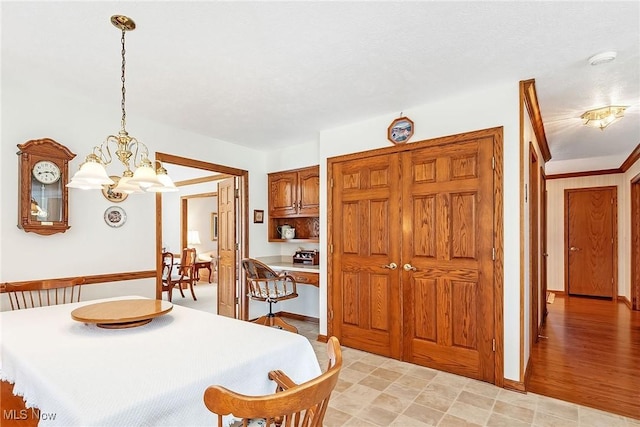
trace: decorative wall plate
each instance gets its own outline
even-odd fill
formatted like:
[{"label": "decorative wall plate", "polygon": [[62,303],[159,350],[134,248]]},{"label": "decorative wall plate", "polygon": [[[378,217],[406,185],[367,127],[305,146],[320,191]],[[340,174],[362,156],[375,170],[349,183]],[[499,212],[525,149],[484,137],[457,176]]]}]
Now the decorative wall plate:
[{"label": "decorative wall plate", "polygon": [[395,144],[399,144],[406,143],[410,139],[414,132],[414,124],[412,120],[407,117],[400,117],[393,120],[393,122],[389,125],[388,130],[388,134],[387,136],[390,141]]},{"label": "decorative wall plate", "polygon": [[121,207],[113,206],[106,209],[104,213],[104,219],[107,224],[108,225],[115,228],[122,226],[126,221],[126,213]]},{"label": "decorative wall plate", "polygon": [[120,180],[120,176],[109,176],[115,183],[111,185],[102,185],[102,193],[105,198],[111,202],[118,203],[124,201],[128,196],[128,194],[123,192],[115,192],[114,190]]}]

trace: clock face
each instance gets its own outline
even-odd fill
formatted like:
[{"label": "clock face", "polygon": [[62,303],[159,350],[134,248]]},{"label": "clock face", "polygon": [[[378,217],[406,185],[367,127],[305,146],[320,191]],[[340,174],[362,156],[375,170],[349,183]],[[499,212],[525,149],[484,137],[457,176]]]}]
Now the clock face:
[{"label": "clock face", "polygon": [[44,160],[36,163],[33,168],[32,173],[35,179],[44,184],[51,184],[56,182],[60,179],[61,175],[60,169],[57,164],[51,161]]}]

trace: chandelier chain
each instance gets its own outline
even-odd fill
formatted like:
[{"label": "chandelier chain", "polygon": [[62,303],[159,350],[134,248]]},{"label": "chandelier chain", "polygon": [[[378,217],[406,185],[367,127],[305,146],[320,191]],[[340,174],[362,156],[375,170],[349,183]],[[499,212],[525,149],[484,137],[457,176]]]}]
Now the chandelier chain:
[{"label": "chandelier chain", "polygon": [[125,55],[126,51],[125,50],[125,31],[123,28],[122,32],[121,41],[122,48],[121,53],[122,60],[121,69],[121,80],[122,84],[121,93],[122,91],[121,108],[122,112],[121,125],[122,131],[125,131],[126,119],[125,100],[126,96],[125,81],[125,68],[126,64]]}]

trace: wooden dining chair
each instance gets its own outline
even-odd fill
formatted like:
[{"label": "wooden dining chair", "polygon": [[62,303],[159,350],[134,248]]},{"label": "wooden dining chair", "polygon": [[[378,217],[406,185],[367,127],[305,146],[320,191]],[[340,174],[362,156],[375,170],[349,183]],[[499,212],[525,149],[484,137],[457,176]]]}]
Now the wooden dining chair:
[{"label": "wooden dining chair", "polygon": [[245,427],[256,425],[268,427],[276,426],[291,427],[322,427],[331,394],[337,383],[342,364],[342,358],[339,340],[335,337],[330,337],[327,344],[327,350],[329,361],[329,367],[324,373],[317,377],[301,384],[297,384],[283,372],[279,370],[270,371],[267,376],[276,383],[276,390],[273,394],[261,396],[251,396],[240,394],[218,385],[208,387],[204,394],[204,403],[209,410],[218,415],[218,427],[223,427],[223,416],[231,414],[236,418],[243,419],[231,426]]},{"label": "wooden dining chair", "polygon": [[12,310],[71,303],[80,301],[81,288],[85,281],[83,277],[68,279],[59,279],[41,280],[22,282],[18,284],[10,284],[8,283],[4,285],[5,291],[8,295]]},{"label": "wooden dining chair", "polygon": [[275,316],[272,310],[272,305],[277,302],[298,297],[296,283],[296,281],[291,275],[284,273],[277,273],[265,264],[255,259],[249,258],[244,258],[241,263],[246,275],[248,291],[248,294],[251,299],[259,301],[264,301],[269,303],[269,313],[254,320],[254,323],[275,327],[296,333],[298,332],[296,327],[285,322],[282,318]]},{"label": "wooden dining chair", "polygon": [[185,283],[188,286],[195,302],[197,300],[193,286],[196,279],[195,263],[196,257],[196,250],[193,248],[184,248],[180,258],[180,262],[176,268],[174,256],[171,252],[164,252],[162,255],[163,262],[162,281],[162,292],[168,292],[168,300],[172,302],[172,297],[173,289],[177,287],[184,299],[185,296],[182,288]]}]

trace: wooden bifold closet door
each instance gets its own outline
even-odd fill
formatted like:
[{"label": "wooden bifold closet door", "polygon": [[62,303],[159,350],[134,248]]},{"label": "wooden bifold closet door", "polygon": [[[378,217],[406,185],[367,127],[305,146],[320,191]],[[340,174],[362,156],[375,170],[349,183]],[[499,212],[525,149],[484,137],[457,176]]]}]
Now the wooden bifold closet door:
[{"label": "wooden bifold closet door", "polygon": [[408,145],[406,150],[386,154],[380,153],[332,163],[332,244],[331,329],[344,345],[494,383],[495,352],[494,346],[493,185],[493,136],[475,136],[471,133],[461,139],[455,137],[439,139],[437,143]]}]

